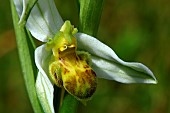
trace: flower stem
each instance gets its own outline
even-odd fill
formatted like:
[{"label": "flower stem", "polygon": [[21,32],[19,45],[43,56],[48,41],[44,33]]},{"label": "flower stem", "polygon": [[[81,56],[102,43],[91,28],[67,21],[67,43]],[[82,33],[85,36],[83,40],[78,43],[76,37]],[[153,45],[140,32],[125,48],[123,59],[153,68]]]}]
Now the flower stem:
[{"label": "flower stem", "polygon": [[60,88],[55,85],[54,86],[54,97],[53,101],[54,109],[56,113],[59,113],[60,106],[61,94],[62,90],[61,92],[61,88]]},{"label": "flower stem", "polygon": [[42,108],[39,103],[36,93],[35,86],[35,74],[37,74],[37,69],[35,68],[34,59],[34,55],[33,55],[35,47],[33,44],[33,42],[30,38],[31,35],[28,34],[28,32],[24,26],[22,26],[22,27],[18,25],[19,19],[18,15],[16,11],[16,9],[14,5],[13,0],[11,0],[11,6],[13,21],[16,37],[16,39],[18,50],[21,66],[23,74],[25,84],[28,94],[32,107],[35,113],[43,113]]},{"label": "flower stem", "polygon": [[54,96],[53,103],[55,111],[55,113],[59,113],[61,107],[63,102],[65,91],[65,89],[64,88],[60,88],[55,85],[54,86]]},{"label": "flower stem", "polygon": [[65,91],[65,90],[66,89],[62,88],[60,101],[60,107],[61,107],[63,102]]}]

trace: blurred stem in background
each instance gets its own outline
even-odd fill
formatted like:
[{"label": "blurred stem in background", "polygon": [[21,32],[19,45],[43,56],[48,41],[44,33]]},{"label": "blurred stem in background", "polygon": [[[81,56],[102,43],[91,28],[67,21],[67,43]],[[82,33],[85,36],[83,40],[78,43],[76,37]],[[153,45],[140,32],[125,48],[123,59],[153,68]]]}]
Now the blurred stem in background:
[{"label": "blurred stem in background", "polygon": [[79,15],[79,31],[85,33],[89,35],[96,36],[98,31],[98,29],[100,22],[102,12],[103,8],[103,0],[77,0],[79,3],[79,12],[80,10]]},{"label": "blurred stem in background", "polygon": [[[79,9],[79,29],[78,27],[79,32],[81,32],[94,36],[98,35],[97,34],[98,29],[100,22],[100,20],[102,12],[103,6],[103,0],[77,0]],[[64,99],[63,104],[60,111],[62,112],[60,113],[75,113],[77,109],[79,102],[72,96],[68,94],[67,94]]]}]

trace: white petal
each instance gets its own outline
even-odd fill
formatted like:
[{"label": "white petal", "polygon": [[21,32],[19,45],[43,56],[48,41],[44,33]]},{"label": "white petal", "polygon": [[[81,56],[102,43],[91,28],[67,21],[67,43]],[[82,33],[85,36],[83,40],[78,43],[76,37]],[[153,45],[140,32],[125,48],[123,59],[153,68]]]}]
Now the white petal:
[{"label": "white petal", "polygon": [[47,51],[46,49],[46,45],[45,44],[41,46],[40,45],[37,49],[36,47],[35,54],[35,62],[37,67],[41,73],[43,75],[45,79],[48,79],[48,68],[49,64],[48,64],[51,58],[52,53],[50,52],[52,51]]},{"label": "white petal", "polygon": [[104,59],[102,59],[99,57],[92,56],[92,63],[93,63],[92,67],[96,73],[99,78],[104,78],[109,80],[113,80],[123,83],[151,83],[155,84],[157,82],[150,76],[149,76],[146,74],[139,71],[134,70],[136,69],[131,69],[130,66],[126,66],[116,63],[115,62]]},{"label": "white petal", "polygon": [[[33,8],[29,16],[27,21],[26,26],[34,37],[39,40],[43,42],[47,42],[47,38],[53,38],[57,31],[59,31],[59,30],[63,24],[63,21],[57,9],[53,0],[38,0],[38,1],[34,7]],[[22,13],[24,9],[23,1],[19,0],[15,0],[14,3],[15,3],[18,14],[21,16]]]},{"label": "white petal", "polygon": [[53,96],[54,89],[52,84],[49,79],[44,78],[44,77],[39,71],[38,76],[36,82],[36,87],[37,95],[39,99],[45,113],[54,113],[53,100],[54,94]]},{"label": "white petal", "polygon": [[59,31],[59,30],[63,24],[63,21],[57,10],[55,6],[55,4],[53,0],[39,0],[33,9],[29,18],[28,19],[27,24],[26,24],[28,28],[34,37],[41,41],[46,42],[48,37],[53,38],[57,31]]},{"label": "white petal", "polygon": [[[112,49],[95,38],[86,34],[81,33],[77,33],[76,36],[77,38],[78,48],[82,50],[87,51],[93,56],[94,56],[92,60],[93,60],[94,68],[98,74],[99,77],[108,79],[115,80],[119,82],[128,83],[135,83],[135,81],[139,83],[155,83],[157,82],[155,77],[153,74],[147,67],[140,63],[130,62],[125,62],[118,57]],[[128,78],[131,78],[131,81],[130,79]],[[124,80],[127,79],[127,81]],[[152,81],[149,80],[152,79]],[[117,73],[119,72],[120,74]],[[105,67],[104,65],[105,63]],[[120,75],[121,73],[121,77]],[[105,68],[106,67],[108,68]],[[129,79],[129,82],[128,80]],[[135,80],[132,80],[133,79]]]}]

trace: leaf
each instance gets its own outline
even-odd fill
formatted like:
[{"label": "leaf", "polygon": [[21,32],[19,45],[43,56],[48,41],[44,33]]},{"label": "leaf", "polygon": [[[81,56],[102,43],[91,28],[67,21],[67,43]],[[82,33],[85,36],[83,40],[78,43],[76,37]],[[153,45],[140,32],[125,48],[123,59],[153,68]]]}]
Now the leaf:
[{"label": "leaf", "polygon": [[126,83],[152,83],[154,84],[158,82],[153,74],[147,67],[140,63],[130,62],[125,62],[118,57],[113,50],[106,45],[101,42],[95,38],[91,36],[87,35],[83,33],[77,33],[76,35],[78,44],[78,48],[82,50],[87,51],[92,55],[92,61],[93,65],[92,66],[97,74],[98,77],[107,79],[111,80],[115,80],[119,82]]},{"label": "leaf", "polygon": [[53,96],[54,89],[52,84],[48,78],[44,78],[44,77],[39,71],[38,76],[36,82],[36,89],[38,97],[45,113],[54,113],[53,100],[54,94]]}]

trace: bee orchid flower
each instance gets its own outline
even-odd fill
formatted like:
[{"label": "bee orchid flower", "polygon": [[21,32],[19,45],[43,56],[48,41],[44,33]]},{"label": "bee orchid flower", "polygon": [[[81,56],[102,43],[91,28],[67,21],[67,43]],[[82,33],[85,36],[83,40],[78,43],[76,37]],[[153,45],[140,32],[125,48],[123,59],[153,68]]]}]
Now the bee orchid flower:
[{"label": "bee orchid flower", "polygon": [[[53,103],[53,98],[54,84],[59,87],[63,87],[66,91],[72,95],[77,99],[81,101],[85,100],[89,100],[95,91],[97,86],[97,78],[102,78],[128,84],[131,83],[137,83],[156,84],[157,80],[151,71],[144,65],[140,63],[132,62],[126,62],[120,59],[111,48],[106,45],[98,40],[94,37],[81,32],[77,32],[77,29],[73,27],[69,21],[63,21],[57,9],[53,0],[38,0],[32,9],[26,22],[26,27],[37,40],[44,42],[44,44],[36,48],[35,53],[35,62],[38,69],[39,70],[36,82],[36,88],[38,97],[43,108],[45,112],[52,113],[54,112]],[[13,0],[20,18],[21,20],[23,16],[26,8],[31,0]]]}]

